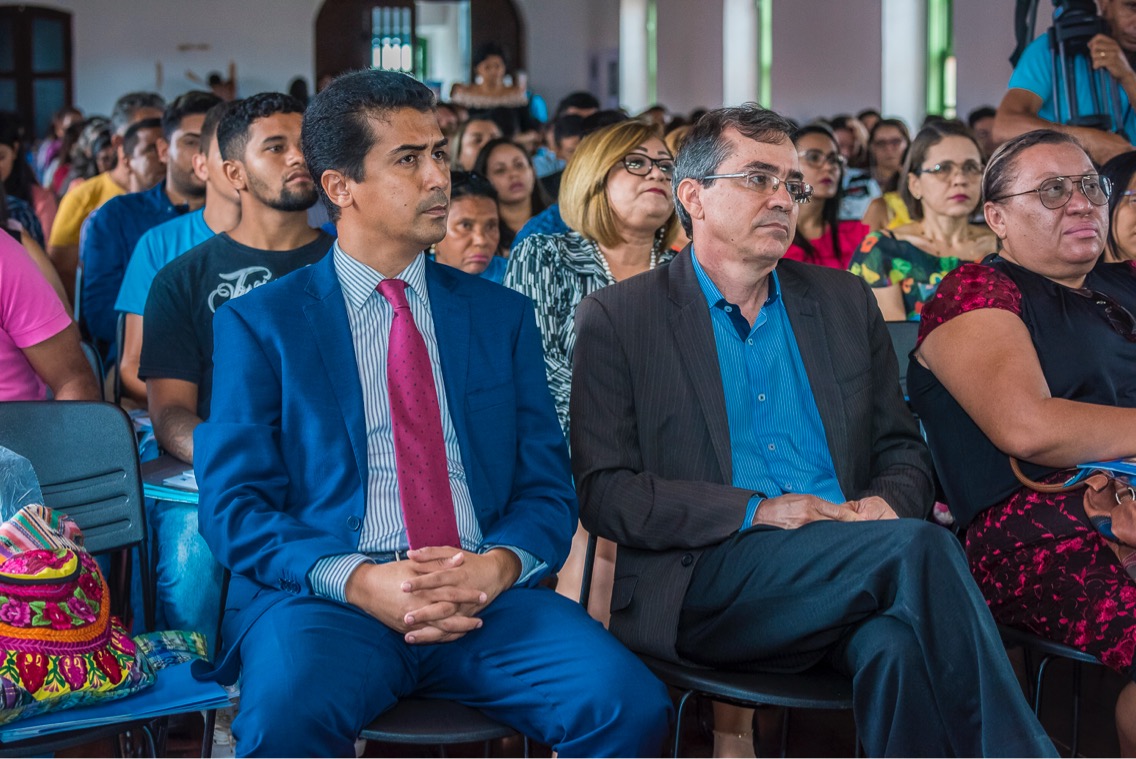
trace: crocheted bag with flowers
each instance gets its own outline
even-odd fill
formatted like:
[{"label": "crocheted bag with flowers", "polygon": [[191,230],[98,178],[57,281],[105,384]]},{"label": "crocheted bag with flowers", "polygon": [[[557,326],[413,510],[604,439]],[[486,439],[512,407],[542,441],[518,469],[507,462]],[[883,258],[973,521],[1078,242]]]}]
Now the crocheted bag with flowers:
[{"label": "crocheted bag with flowers", "polygon": [[130,695],[154,683],[155,674],[117,619],[109,614],[109,589],[95,561],[82,547],[82,534],[72,520],[41,505],[29,505],[0,525],[0,725],[46,712]]}]

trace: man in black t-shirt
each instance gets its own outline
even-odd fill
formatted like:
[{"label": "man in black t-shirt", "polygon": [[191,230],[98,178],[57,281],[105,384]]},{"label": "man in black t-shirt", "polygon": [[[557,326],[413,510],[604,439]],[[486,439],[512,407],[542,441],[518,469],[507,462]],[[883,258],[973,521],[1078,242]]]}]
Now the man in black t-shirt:
[{"label": "man in black t-shirt", "polygon": [[[139,377],[146,381],[150,413],[156,437],[167,452],[192,465],[194,430],[210,414],[213,362],[213,314],[224,302],[322,258],[331,248],[334,238],[308,225],[306,211],[318,198],[301,151],[300,140],[303,106],[292,97],[267,92],[233,104],[218,125],[217,140],[226,176],[238,193],[242,213],[239,225],[202,243],[164,267],[153,282],[145,307]],[[196,506],[148,500],[148,522],[156,535],[159,614],[165,628],[196,630],[211,636],[217,628],[221,571],[199,532]]]},{"label": "man in black t-shirt", "polygon": [[147,382],[150,415],[159,444],[169,453],[190,464],[193,457],[193,430],[209,414],[213,347],[212,315],[227,300],[322,258],[334,241],[328,234],[308,227],[306,211],[318,198],[299,146],[303,106],[292,97],[276,93],[263,93],[233,104],[218,126],[217,140],[227,178],[238,192],[242,211],[241,222],[229,232],[217,235],[164,267],[156,276],[147,301],[143,323],[144,331],[139,376]]}]

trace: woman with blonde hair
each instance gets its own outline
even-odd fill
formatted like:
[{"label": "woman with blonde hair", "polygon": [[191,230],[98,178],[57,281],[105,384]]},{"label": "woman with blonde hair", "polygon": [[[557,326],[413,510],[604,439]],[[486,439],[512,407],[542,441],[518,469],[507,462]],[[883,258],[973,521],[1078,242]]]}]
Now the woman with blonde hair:
[{"label": "woman with blonde hair", "polygon": [[[546,371],[560,421],[567,438],[575,311],[580,301],[590,293],[669,261],[674,256],[669,246],[680,228],[670,192],[674,160],[654,126],[635,119],[608,126],[584,137],[565,169],[560,194],[560,211],[570,231],[562,234],[530,234],[513,250],[503,283],[533,299],[545,355]],[[592,616],[607,623],[614,563],[614,545],[601,539],[596,564],[597,581],[590,606]],[[578,599],[588,534],[579,528],[566,564],[559,574],[558,592]]]}]

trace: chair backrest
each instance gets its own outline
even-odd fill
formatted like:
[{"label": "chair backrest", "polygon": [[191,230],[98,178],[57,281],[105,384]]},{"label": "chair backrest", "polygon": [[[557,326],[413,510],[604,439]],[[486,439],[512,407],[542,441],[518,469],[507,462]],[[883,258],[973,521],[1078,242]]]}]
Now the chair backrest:
[{"label": "chair backrest", "polygon": [[86,341],[81,341],[81,347],[95,375],[99,390],[99,396],[105,399],[105,372],[102,361],[96,349],[91,344]]},{"label": "chair backrest", "polygon": [[83,531],[86,549],[94,554],[142,544],[146,533],[140,469],[133,426],[122,409],[108,403],[71,401],[0,402],[0,444],[27,458],[36,472],[46,506],[69,515]]},{"label": "chair backrest", "polygon": [[909,355],[914,348],[920,324],[916,321],[890,321],[886,324],[897,359],[899,368],[899,382],[905,397],[907,396],[907,374],[909,363]]},{"label": "chair backrest", "polygon": [[114,375],[113,400],[116,405],[121,403],[122,395],[121,366],[121,358],[125,337],[125,313],[119,312],[116,325],[114,352]]}]

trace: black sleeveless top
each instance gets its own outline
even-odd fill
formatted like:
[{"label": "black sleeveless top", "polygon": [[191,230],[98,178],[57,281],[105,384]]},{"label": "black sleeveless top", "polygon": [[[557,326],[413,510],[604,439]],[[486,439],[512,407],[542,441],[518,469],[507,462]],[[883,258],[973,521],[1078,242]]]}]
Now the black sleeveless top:
[{"label": "black sleeveless top", "polygon": [[[1119,333],[1132,321],[1112,307],[1118,323],[1115,328],[1109,319],[1110,301],[1136,314],[1136,268],[1132,263],[1108,264],[1101,260],[1087,276],[1082,290],[1075,291],[993,254],[979,264],[964,265],[947,276],[925,309],[919,339],[950,318],[977,308],[996,307],[1016,312],[1027,326],[1052,397],[1116,407],[1136,407],[1136,334],[1131,341]],[[911,358],[907,380],[911,402],[922,421],[949,506],[962,527],[984,510],[1007,499],[1021,487],[1010,469],[1008,455],[996,448],[930,371]],[[1035,480],[1058,470],[1022,462],[1024,472]],[[1136,451],[1136,430],[1101,430],[1101,434],[1131,435]],[[1088,297],[1086,289],[1108,297]]]}]

